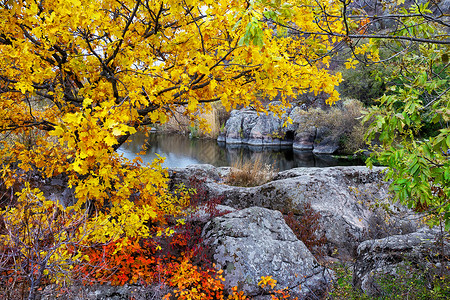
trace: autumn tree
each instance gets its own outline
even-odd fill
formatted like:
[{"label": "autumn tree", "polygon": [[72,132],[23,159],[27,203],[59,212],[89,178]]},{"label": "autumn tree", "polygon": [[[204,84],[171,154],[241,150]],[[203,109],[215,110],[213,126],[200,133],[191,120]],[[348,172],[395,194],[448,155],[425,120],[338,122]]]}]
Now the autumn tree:
[{"label": "autumn tree", "polygon": [[[0,2],[0,86],[1,180],[6,189],[15,189],[2,205],[3,222],[0,234],[6,238],[20,222],[10,221],[13,216],[20,218],[25,213],[41,213],[47,202],[35,189],[45,180],[63,176],[74,192],[75,204],[62,209],[68,214],[88,215],[83,226],[75,228],[77,243],[86,244],[116,242],[117,248],[126,247],[130,239],[147,238],[162,234],[165,216],[178,214],[184,200],[168,192],[166,171],[160,167],[162,159],[155,160],[151,165],[144,166],[137,160],[131,163],[114,151],[138,130],[145,131],[147,125],[165,122],[177,107],[184,106],[186,115],[193,119],[197,118],[197,112],[209,110],[211,102],[221,102],[228,110],[239,105],[249,106],[263,113],[270,111],[280,115],[282,106],[289,106],[289,97],[308,91],[328,93],[330,105],[339,99],[334,87],[340,82],[340,76],[331,74],[323,67],[329,65],[329,57],[322,55],[331,50],[337,38],[325,36],[293,36],[277,24],[292,24],[307,31],[320,30],[324,26],[340,33],[343,29],[339,14],[340,2],[320,1],[221,1],[175,0],[161,1],[127,0],[114,1],[68,0],[4,1]],[[280,96],[281,105],[263,106],[256,94],[269,97]],[[51,271],[47,262],[52,261],[52,268],[71,260],[43,260],[39,270]],[[74,258],[64,247],[71,243],[65,239],[56,249],[58,253]],[[332,15],[318,20],[317,12],[324,4]],[[27,201],[35,201],[35,205],[20,205],[26,194]],[[20,190],[28,182],[32,189]],[[26,247],[24,240],[18,240],[17,244]],[[58,241],[53,236],[47,242]],[[59,234],[51,229],[49,234]]]}]

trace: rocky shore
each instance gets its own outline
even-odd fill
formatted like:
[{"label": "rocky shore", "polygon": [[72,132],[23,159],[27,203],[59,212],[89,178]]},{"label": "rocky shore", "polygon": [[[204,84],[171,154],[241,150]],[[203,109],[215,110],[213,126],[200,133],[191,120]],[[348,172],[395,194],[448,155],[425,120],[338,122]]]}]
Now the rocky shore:
[{"label": "rocky shore", "polygon": [[[272,180],[263,185],[252,187],[231,186],[225,183],[231,167],[218,168],[211,165],[192,165],[185,168],[174,168],[169,170],[170,187],[174,189],[181,184],[191,187],[193,179],[202,184],[204,203],[221,199],[216,208],[219,216],[212,218],[200,207],[199,211],[190,217],[203,226],[203,244],[210,249],[213,261],[218,269],[222,269],[225,280],[225,289],[229,292],[235,286],[253,299],[270,299],[270,295],[264,293],[258,285],[261,276],[271,276],[278,281],[278,288],[289,288],[291,295],[303,299],[324,299],[330,291],[337,276],[329,265],[338,262],[353,266],[353,285],[369,296],[378,296],[384,294],[377,283],[377,276],[397,276],[396,269],[408,262],[414,262],[413,268],[431,278],[436,273],[437,267],[445,269],[449,267],[450,246],[447,233],[434,229],[429,229],[421,223],[418,214],[398,204],[392,204],[389,192],[389,183],[383,180],[384,168],[378,167],[371,169],[362,166],[319,168],[297,168],[275,174]],[[105,285],[86,289],[83,293],[85,299],[147,299],[158,294],[164,295],[163,287],[154,286],[148,287],[127,285],[119,287]],[[289,212],[300,222],[305,222],[305,213],[317,214],[318,218],[313,220],[319,229],[318,236],[324,236],[320,257],[315,256],[288,225],[285,217]],[[304,211],[306,202],[312,210]]]},{"label": "rocky shore", "polygon": [[[383,180],[384,168],[378,167],[371,169],[363,167],[298,168],[278,173],[273,180],[263,185],[254,187],[238,187],[225,184],[224,181],[231,168],[217,168],[210,165],[195,165],[180,169],[170,169],[170,176],[173,186],[182,183],[189,184],[189,178],[202,178],[207,199],[222,197],[222,204],[229,208],[230,213],[211,220],[205,224],[203,232],[204,241],[212,248],[216,264],[224,270],[227,288],[238,285],[250,295],[256,295],[258,277],[271,274],[285,287],[304,286],[295,295],[302,299],[319,299],[328,290],[333,279],[333,272],[328,269],[326,262],[354,262],[354,283],[368,295],[377,295],[376,286],[373,279],[376,273],[391,272],[403,259],[412,258],[420,260],[426,257],[429,264],[438,263],[439,257],[426,254],[429,249],[436,249],[437,231],[428,229],[421,222],[416,213],[398,204],[392,204],[389,198],[389,183]],[[302,242],[295,237],[280,213],[294,212],[295,217],[301,218],[303,203],[309,203],[312,209],[320,214],[320,227],[326,238],[321,265]],[[450,254],[449,244],[445,242],[443,248],[446,254]],[[294,274],[304,279],[300,282]]]},{"label": "rocky shore", "polygon": [[[332,154],[339,150],[340,145],[339,138],[328,134],[330,130],[325,124],[319,128],[305,122],[308,117],[300,107],[289,110],[287,110],[283,119],[277,117],[270,113],[268,115],[259,113],[253,110],[236,110],[232,111],[230,117],[227,121],[223,130],[219,135],[218,142],[230,144],[245,144],[255,146],[292,146],[293,149],[300,150],[309,150],[316,154]],[[292,119],[293,123],[283,127],[284,121],[288,118]]]}]

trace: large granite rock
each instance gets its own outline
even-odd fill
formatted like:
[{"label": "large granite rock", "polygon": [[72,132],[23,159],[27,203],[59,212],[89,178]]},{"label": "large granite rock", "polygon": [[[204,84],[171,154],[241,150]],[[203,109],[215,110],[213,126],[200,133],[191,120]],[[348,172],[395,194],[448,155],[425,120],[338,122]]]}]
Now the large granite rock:
[{"label": "large granite rock", "polygon": [[[296,216],[301,216],[304,204],[309,202],[313,210],[320,213],[321,217],[319,221],[328,241],[326,250],[330,254],[338,250],[338,256],[342,258],[353,257],[360,242],[369,239],[384,237],[388,235],[409,233],[416,230],[416,224],[410,211],[400,206],[388,205],[388,184],[383,181],[383,168],[349,167],[314,168],[298,168],[278,173],[274,180],[261,186],[251,187],[237,187],[224,184],[223,176],[227,174],[230,168],[217,168],[213,171],[214,167],[209,168],[202,165],[198,167],[203,170],[207,169],[214,174],[218,181],[210,178],[205,179],[205,188],[208,192],[206,198],[223,197],[222,204],[239,209],[255,206],[268,208],[286,212],[293,211]],[[382,218],[386,214],[383,210],[373,208],[379,200],[391,209],[388,223]],[[179,182],[185,177],[183,169],[172,169],[171,174],[172,181]],[[186,172],[193,174],[196,167],[192,165]]]},{"label": "large granite rock", "polygon": [[313,150],[317,131],[316,127],[312,126],[310,126],[301,131],[297,131],[295,135],[293,144],[293,148],[297,150]]},{"label": "large granite rock", "polygon": [[[354,286],[360,289],[369,296],[376,297],[381,296],[386,292],[379,283],[379,279],[388,275],[393,276],[393,280],[403,271],[408,270],[407,276],[419,276],[425,281],[432,279],[432,277],[443,270],[450,276],[450,244],[448,232],[441,240],[442,236],[438,230],[432,230],[426,229],[404,235],[397,235],[375,240],[368,240],[360,244],[357,250],[357,255],[354,267],[353,280]],[[431,286],[431,282],[426,282],[426,284]]]},{"label": "large granite rock", "polygon": [[239,144],[244,143],[248,140],[249,124],[251,128],[256,122],[257,116],[256,112],[248,110],[242,111],[233,110],[230,115],[230,118],[226,121],[224,136],[225,136],[224,141],[230,144]]},{"label": "large granite rock", "polygon": [[312,150],[316,154],[331,154],[339,151],[339,137],[327,133],[331,130],[325,126],[318,129],[311,124],[308,113],[299,107],[295,107],[291,111],[287,110],[284,115],[291,118],[294,123],[283,126],[285,120],[279,118],[270,113],[267,115],[263,113],[259,114],[255,111],[250,109],[232,111],[230,117],[227,121],[224,130],[218,137],[218,141],[231,145],[236,144],[243,144],[255,146],[291,146],[297,150]]},{"label": "large granite rock", "polygon": [[335,136],[330,133],[330,129],[325,127],[321,127],[315,130],[316,133],[313,146],[313,153],[318,154],[332,154],[338,151],[340,145],[338,137]]},{"label": "large granite rock", "polygon": [[208,183],[218,182],[222,182],[224,177],[228,175],[230,168],[218,168],[208,164],[198,164],[196,165],[189,165],[184,168],[172,168],[168,170],[170,180],[169,184],[169,188],[172,189],[176,188],[178,185],[183,184],[187,186],[192,186],[192,181],[195,180],[199,182],[203,182],[204,181]]},{"label": "large granite rock", "polygon": [[215,218],[204,226],[203,233],[204,243],[210,247],[213,253],[213,259],[217,267],[224,270],[225,287],[229,292],[235,285],[249,296],[262,296],[267,293],[257,285],[262,276],[272,276],[278,283],[277,288],[290,288],[290,294],[301,299],[317,299],[325,293],[332,278],[329,271],[318,264],[310,252],[302,242],[298,240],[292,231],[286,224],[280,212],[258,207],[252,207]]},{"label": "large granite rock", "polygon": [[219,140],[227,143],[228,144],[245,144],[259,146],[268,146],[292,144],[292,140],[286,139],[287,128],[283,128],[283,121],[272,114],[267,115],[251,110],[235,110],[231,112],[230,118],[226,122],[224,133],[220,136]]}]

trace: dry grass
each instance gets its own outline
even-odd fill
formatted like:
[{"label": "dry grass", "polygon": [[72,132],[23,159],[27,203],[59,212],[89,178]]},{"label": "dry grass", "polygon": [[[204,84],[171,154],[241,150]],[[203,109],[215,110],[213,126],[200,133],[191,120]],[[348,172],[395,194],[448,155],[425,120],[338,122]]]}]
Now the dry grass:
[{"label": "dry grass", "polygon": [[206,127],[210,129],[210,131],[209,132],[205,130],[199,130],[199,134],[205,136],[205,137],[216,138],[218,137],[220,130],[220,125],[218,119],[218,112],[217,114],[218,109],[219,108],[214,105],[213,104],[211,110],[207,112],[200,115],[200,116],[205,124]]},{"label": "dry grass", "polygon": [[273,169],[272,165],[264,163],[261,155],[256,155],[252,160],[244,162],[241,159],[233,163],[229,174],[225,182],[230,185],[248,187],[261,185],[266,183],[272,180],[277,171]]},{"label": "dry grass", "polygon": [[189,125],[190,121],[188,117],[183,114],[183,110],[182,112],[181,109],[177,111],[174,111],[172,116],[169,117],[168,121],[161,126],[160,129],[166,132],[175,132],[183,134],[187,134],[189,131]]}]

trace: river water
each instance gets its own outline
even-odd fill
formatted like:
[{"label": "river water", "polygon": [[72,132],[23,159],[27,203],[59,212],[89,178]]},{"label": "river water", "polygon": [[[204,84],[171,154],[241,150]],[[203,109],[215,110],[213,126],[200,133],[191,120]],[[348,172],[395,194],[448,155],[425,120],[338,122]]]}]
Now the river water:
[{"label": "river water", "polygon": [[216,140],[206,139],[192,139],[184,135],[151,133],[148,138],[143,133],[138,133],[133,136],[131,141],[121,146],[117,151],[129,159],[134,159],[142,149],[142,145],[146,145],[147,148],[144,155],[139,155],[142,159],[144,163],[149,162],[156,158],[156,153],[166,158],[163,167],[184,167],[191,164],[211,164],[215,166],[230,166],[237,161],[242,161],[244,162],[259,156],[265,164],[269,164],[280,171],[286,170],[297,167],[322,167],[352,165],[362,165],[363,162],[334,157],[329,155],[315,155],[309,151],[300,151],[294,150],[290,147],[281,148],[279,147],[257,147],[251,146],[218,144]]}]

